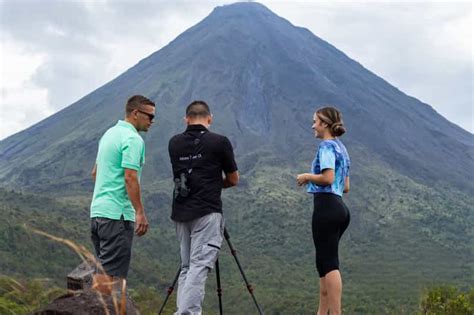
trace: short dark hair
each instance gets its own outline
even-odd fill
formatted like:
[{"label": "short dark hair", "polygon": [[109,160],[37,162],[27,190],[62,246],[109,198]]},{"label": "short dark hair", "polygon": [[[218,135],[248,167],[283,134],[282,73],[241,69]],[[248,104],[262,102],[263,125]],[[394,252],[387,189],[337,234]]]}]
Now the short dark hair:
[{"label": "short dark hair", "polygon": [[126,107],[126,114],[129,115],[133,110],[138,109],[139,109],[141,105],[149,105],[155,107],[155,103],[154,103],[149,99],[141,95],[134,95],[127,100]]},{"label": "short dark hair", "polygon": [[208,104],[205,102],[200,100],[196,100],[187,106],[186,111],[186,117],[195,118],[202,118],[210,116],[211,114]]}]

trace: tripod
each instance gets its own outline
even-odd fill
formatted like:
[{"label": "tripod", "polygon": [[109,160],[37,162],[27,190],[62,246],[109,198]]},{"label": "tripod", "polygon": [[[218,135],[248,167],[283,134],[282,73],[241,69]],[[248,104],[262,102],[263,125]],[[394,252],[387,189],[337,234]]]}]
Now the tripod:
[{"label": "tripod", "polygon": [[[224,230],[224,237],[229,247],[231,253],[235,260],[244,281],[247,289],[251,296],[257,309],[259,314],[263,315],[263,311],[257,301],[253,291],[254,290],[252,286],[248,281],[239,260],[237,256],[237,252],[230,241],[230,237],[228,233],[226,227]],[[219,301],[219,314],[221,315],[223,314],[222,303],[222,291],[220,279],[219,260],[217,259],[215,264],[217,287],[217,293]],[[167,290],[167,295],[157,315],[161,315],[167,302],[175,287],[178,280],[181,269],[179,267],[172,284]]]}]

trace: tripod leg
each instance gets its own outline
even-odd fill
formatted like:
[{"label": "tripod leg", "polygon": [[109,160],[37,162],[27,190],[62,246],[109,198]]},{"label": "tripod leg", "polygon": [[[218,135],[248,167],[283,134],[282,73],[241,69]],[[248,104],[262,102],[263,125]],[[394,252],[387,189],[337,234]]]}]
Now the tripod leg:
[{"label": "tripod leg", "polygon": [[158,315],[161,315],[168,300],[170,296],[173,292],[179,277],[181,269],[181,267],[179,267],[175,277],[172,284],[167,290],[167,295],[158,313]]},{"label": "tripod leg", "polygon": [[260,306],[257,301],[255,296],[253,293],[253,288],[251,284],[248,281],[243,270],[243,269],[237,256],[237,252],[233,246],[230,240],[230,236],[228,233],[226,227],[224,230],[224,236],[230,249],[231,253],[233,256],[235,260],[243,279],[246,285],[247,289],[251,296],[255,304],[260,315],[263,315],[263,312]]},{"label": "tripod leg", "polygon": [[221,315],[223,314],[222,301],[222,292],[220,278],[220,276],[219,263],[218,258],[215,263],[216,274],[217,286],[217,292],[219,303],[219,314]]}]

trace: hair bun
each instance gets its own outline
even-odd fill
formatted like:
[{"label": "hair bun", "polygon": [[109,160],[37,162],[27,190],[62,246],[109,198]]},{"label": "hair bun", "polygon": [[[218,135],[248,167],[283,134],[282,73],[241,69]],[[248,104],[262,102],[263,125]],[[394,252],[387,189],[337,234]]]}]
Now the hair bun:
[{"label": "hair bun", "polygon": [[342,135],[346,132],[346,128],[344,127],[343,123],[339,122],[335,122],[337,123],[332,124],[330,128],[331,132],[334,136],[338,137]]}]

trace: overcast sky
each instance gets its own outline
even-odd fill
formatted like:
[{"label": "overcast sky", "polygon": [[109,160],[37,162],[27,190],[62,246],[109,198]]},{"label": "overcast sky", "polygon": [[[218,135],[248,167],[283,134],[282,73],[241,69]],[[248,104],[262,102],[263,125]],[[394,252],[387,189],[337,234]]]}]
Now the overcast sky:
[{"label": "overcast sky", "polygon": [[[215,6],[231,3],[235,1],[120,1],[92,0],[86,1],[26,0],[0,0],[0,140],[22,130],[71,104],[112,79],[167,44],[181,33],[207,16]],[[471,1],[447,2],[338,2],[334,0],[330,2],[260,1],[268,8],[297,26],[306,27],[316,35],[329,42],[402,91],[427,103],[446,118],[467,130],[474,132],[473,111],[473,5]]]}]

